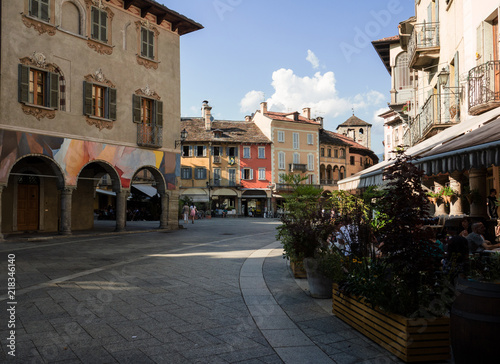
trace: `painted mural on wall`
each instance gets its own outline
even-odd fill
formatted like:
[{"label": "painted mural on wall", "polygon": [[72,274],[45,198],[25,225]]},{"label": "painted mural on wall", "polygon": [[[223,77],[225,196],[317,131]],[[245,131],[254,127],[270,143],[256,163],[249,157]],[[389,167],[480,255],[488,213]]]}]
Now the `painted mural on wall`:
[{"label": "painted mural on wall", "polygon": [[29,154],[41,154],[55,160],[64,172],[67,185],[76,185],[77,177],[81,170],[87,163],[97,160],[105,161],[114,167],[120,176],[122,187],[129,188],[132,177],[137,170],[144,166],[156,166],[164,176],[168,189],[175,189],[175,176],[178,169],[177,162],[179,158],[175,153],[152,151],[87,141],[11,131],[0,130],[0,182],[7,183],[9,172],[18,159]]}]

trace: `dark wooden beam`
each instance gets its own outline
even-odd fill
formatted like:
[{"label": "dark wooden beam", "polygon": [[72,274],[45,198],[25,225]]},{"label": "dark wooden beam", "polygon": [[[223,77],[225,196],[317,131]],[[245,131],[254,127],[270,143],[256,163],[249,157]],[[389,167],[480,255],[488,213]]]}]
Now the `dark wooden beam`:
[{"label": "dark wooden beam", "polygon": [[159,14],[156,16],[157,20],[157,24],[160,25],[165,18],[166,18],[167,14],[166,12]]},{"label": "dark wooden beam", "polygon": [[129,9],[132,4],[135,1],[133,0],[124,0],[124,8],[125,10]]},{"label": "dark wooden beam", "polygon": [[152,8],[152,6],[147,6],[142,8],[141,9],[141,16],[143,19]]},{"label": "dark wooden beam", "polygon": [[181,23],[183,22],[181,21],[175,21],[171,22],[172,27],[172,31],[176,31]]}]

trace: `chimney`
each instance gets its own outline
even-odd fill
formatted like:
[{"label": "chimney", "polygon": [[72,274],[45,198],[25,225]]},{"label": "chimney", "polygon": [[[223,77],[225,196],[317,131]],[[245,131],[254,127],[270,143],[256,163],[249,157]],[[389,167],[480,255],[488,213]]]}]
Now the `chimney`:
[{"label": "chimney", "polygon": [[260,110],[262,114],[267,113],[267,102],[261,102],[260,105],[261,106],[261,110]]},{"label": "chimney", "polygon": [[211,130],[211,121],[212,123],[211,110],[213,108],[209,106],[207,100],[204,100],[202,104],[202,118],[204,119],[205,125],[205,130],[207,130],[207,131]]},{"label": "chimney", "polygon": [[310,119],[311,117],[311,109],[309,108],[303,108],[302,111],[302,116],[306,118],[306,119]]},{"label": "chimney", "polygon": [[323,117],[317,117],[316,120],[319,124],[320,122],[320,126],[322,130],[323,128]]},{"label": "chimney", "polygon": [[250,115],[246,115],[245,117],[245,121],[247,122],[251,122],[251,116]]}]

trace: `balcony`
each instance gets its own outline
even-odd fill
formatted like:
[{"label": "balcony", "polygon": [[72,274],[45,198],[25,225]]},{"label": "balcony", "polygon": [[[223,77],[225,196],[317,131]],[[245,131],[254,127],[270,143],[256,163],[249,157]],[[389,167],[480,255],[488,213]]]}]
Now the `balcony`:
[{"label": "balcony", "polygon": [[409,67],[415,69],[422,69],[437,64],[439,60],[440,43],[439,40],[439,23],[423,23],[419,24],[415,24],[412,32],[410,38],[407,49],[408,53]]},{"label": "balcony", "polygon": [[445,93],[431,95],[424,104],[421,111],[410,124],[410,128],[405,132],[404,139],[405,145],[412,146],[438,133],[444,129],[454,125],[460,122],[460,93]]},{"label": "balcony", "polygon": [[221,156],[213,156],[213,163],[216,164],[220,164],[221,162]]},{"label": "balcony", "polygon": [[[294,190],[295,186],[295,185],[290,184],[278,183],[276,185],[276,191],[283,192],[291,192]],[[321,185],[309,185],[317,188],[321,188]]]},{"label": "balcony", "polygon": [[333,186],[337,185],[337,181],[330,179],[321,179],[320,181],[321,185],[333,185]]},{"label": "balcony", "polygon": [[153,148],[160,148],[162,145],[162,133],[163,131],[161,126],[155,126],[144,124],[137,124],[137,143],[139,146]]},{"label": "balcony", "polygon": [[296,171],[302,172],[306,172],[307,168],[307,165],[305,164],[301,164],[291,163],[293,164],[289,164],[289,171],[292,172],[298,172]]},{"label": "balcony", "polygon": [[489,61],[470,70],[468,74],[468,98],[469,115],[478,115],[492,109],[500,106],[500,61]]}]

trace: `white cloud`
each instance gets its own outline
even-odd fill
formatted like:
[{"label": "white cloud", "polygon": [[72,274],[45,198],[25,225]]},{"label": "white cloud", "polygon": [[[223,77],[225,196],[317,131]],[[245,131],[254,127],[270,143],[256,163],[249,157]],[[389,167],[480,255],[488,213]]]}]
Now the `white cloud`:
[{"label": "white cloud", "polygon": [[[349,98],[340,96],[336,88],[336,81],[334,73],[330,71],[323,74],[320,72],[316,72],[313,77],[301,77],[297,75],[290,69],[280,69],[272,73],[272,85],[274,89],[274,93],[271,97],[267,99],[268,105],[268,109],[279,112],[300,111],[305,107],[311,107],[312,117],[321,116],[326,119],[333,119],[349,111],[354,107],[356,114],[358,110],[380,107],[381,102],[385,100],[384,95],[377,91],[369,91],[363,94],[359,94]],[[242,112],[253,112],[259,108],[259,104],[263,100],[264,92],[254,90],[247,93],[240,103]]]},{"label": "white cloud", "polygon": [[252,90],[253,91],[248,92],[245,96],[240,102],[240,111],[243,112],[255,112],[255,110],[259,109],[260,105],[261,102],[264,101],[264,97],[265,97],[264,93],[265,92]]},{"label": "white cloud", "polygon": [[306,60],[312,64],[313,69],[317,69],[319,66],[319,60],[315,54],[310,50],[308,50]]}]

